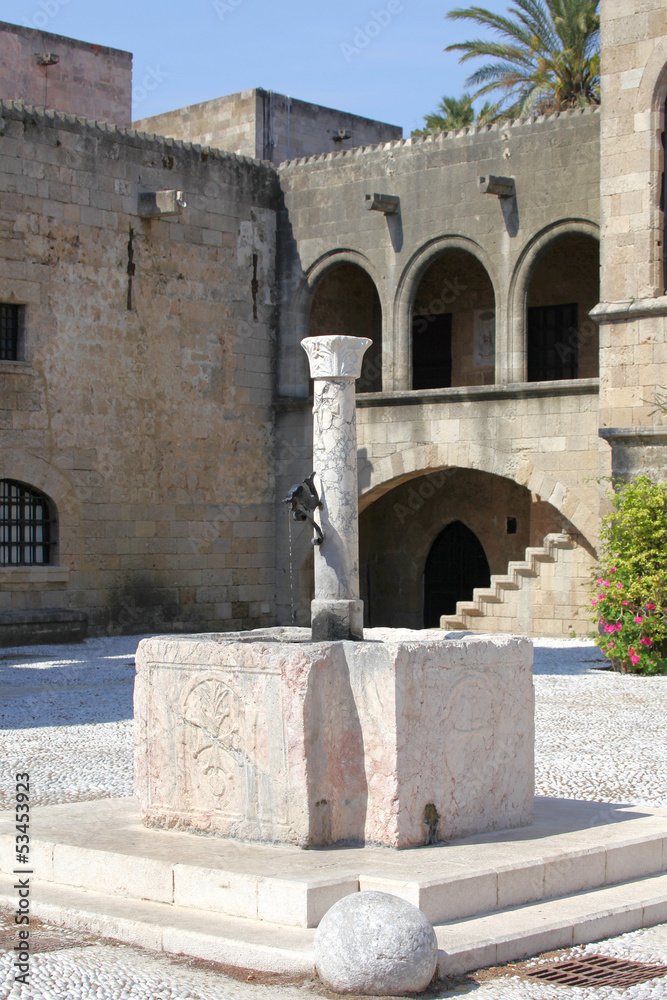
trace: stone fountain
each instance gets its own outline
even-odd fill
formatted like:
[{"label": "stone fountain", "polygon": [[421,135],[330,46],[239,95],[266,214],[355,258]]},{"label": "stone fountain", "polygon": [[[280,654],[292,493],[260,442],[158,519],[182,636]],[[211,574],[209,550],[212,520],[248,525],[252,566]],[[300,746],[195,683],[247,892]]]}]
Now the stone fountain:
[{"label": "stone fountain", "polygon": [[315,595],[312,605],[312,629],[278,628],[248,632],[158,637],[142,641],[138,649],[135,694],[135,787],[146,826],[185,829],[241,839],[308,847],[341,843],[377,844],[401,848],[530,823],[534,795],[532,647],[527,640],[509,636],[450,636],[439,630],[363,629],[363,606],[359,597],[355,383],[369,339],[333,336],[304,339],[314,385],[314,475],[288,497],[296,520],[313,522],[315,532]]}]

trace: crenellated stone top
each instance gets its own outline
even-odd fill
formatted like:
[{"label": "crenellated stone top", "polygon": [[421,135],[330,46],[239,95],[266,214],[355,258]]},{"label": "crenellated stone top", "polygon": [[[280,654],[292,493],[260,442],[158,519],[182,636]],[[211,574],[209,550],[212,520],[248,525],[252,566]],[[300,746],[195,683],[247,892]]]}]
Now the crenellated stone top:
[{"label": "crenellated stone top", "polygon": [[344,378],[355,380],[360,378],[363,355],[372,342],[367,338],[339,335],[307,337],[300,342],[305,351],[309,360],[311,378],[315,379]]}]

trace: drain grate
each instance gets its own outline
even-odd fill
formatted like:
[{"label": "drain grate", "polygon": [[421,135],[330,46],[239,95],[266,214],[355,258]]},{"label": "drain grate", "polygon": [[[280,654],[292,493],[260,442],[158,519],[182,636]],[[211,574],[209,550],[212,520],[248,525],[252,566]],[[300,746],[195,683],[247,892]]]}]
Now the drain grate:
[{"label": "drain grate", "polygon": [[647,964],[595,955],[588,956],[554,964],[528,972],[527,975],[563,985],[586,987],[604,986],[627,987],[635,985],[653,978],[667,975],[667,966]]}]

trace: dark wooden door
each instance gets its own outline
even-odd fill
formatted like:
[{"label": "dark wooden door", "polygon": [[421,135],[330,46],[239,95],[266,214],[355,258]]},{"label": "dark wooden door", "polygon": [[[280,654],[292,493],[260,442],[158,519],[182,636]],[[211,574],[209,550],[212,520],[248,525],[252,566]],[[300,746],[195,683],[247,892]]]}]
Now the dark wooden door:
[{"label": "dark wooden door", "polygon": [[434,542],[427,558],[424,575],[424,627],[439,627],[440,615],[450,615],[456,611],[456,603],[460,600],[471,600],[475,587],[488,587],[490,582],[490,569],[484,550],[476,535],[460,521],[455,521],[446,526]]},{"label": "dark wooden door", "polygon": [[578,375],[578,306],[573,304],[534,307],[528,308],[528,335],[527,340],[528,362],[527,381],[544,381],[564,379],[575,379]]}]

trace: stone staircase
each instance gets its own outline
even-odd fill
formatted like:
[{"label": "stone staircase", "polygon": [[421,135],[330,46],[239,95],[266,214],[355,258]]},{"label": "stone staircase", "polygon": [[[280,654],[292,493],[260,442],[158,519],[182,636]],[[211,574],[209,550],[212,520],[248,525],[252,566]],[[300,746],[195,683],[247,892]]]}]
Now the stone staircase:
[{"label": "stone staircase", "polygon": [[[510,621],[518,619],[517,613],[507,613],[510,609],[501,607],[510,603],[518,605],[517,592],[525,588],[527,581],[539,578],[544,564],[555,563],[560,550],[573,550],[576,544],[571,535],[564,533],[550,533],[545,536],[542,546],[527,547],[524,560],[509,562],[506,575],[492,575],[489,587],[474,589],[472,601],[458,601],[455,616],[441,616],[440,627],[450,630],[485,631],[504,631],[501,618],[506,618]],[[509,631],[518,630],[515,624]]]}]

